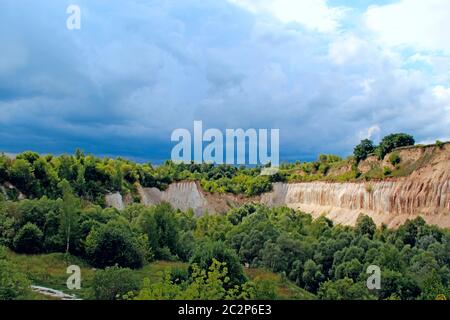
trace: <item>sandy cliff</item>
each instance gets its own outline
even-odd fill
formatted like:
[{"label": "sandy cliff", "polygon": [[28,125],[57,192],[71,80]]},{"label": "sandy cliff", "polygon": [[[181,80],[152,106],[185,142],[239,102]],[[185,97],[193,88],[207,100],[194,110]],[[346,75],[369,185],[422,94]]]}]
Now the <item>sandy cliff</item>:
[{"label": "sandy cliff", "polygon": [[[411,165],[417,165],[416,169],[406,177],[394,178],[378,181],[337,183],[333,182],[283,183],[275,183],[273,191],[254,198],[245,198],[227,194],[226,195],[212,194],[203,191],[197,182],[183,182],[171,184],[167,190],[161,191],[155,188],[139,188],[138,192],[141,198],[141,202],[147,205],[152,205],[165,201],[182,210],[192,208],[198,216],[207,212],[225,213],[230,207],[237,206],[249,201],[260,202],[270,206],[286,206],[310,213],[316,217],[323,214],[337,223],[348,225],[354,225],[360,213],[369,214],[378,225],[383,223],[390,227],[397,227],[408,219],[422,216],[428,223],[450,228],[450,144],[446,144],[442,150],[433,147],[405,149],[400,151],[402,161]],[[120,195],[110,195],[107,201],[109,205],[119,208],[123,208]],[[369,159],[360,165],[362,170],[368,170],[375,159]],[[382,161],[381,165],[387,165],[387,161]],[[418,163],[426,159],[427,163]]]}]

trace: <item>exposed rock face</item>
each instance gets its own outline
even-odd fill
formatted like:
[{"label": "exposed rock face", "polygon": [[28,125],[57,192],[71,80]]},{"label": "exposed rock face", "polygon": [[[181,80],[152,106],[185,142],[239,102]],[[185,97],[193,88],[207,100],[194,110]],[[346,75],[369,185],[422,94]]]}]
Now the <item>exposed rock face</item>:
[{"label": "exposed rock face", "polygon": [[[228,194],[223,195],[204,192],[197,182],[186,182],[172,183],[165,192],[154,188],[138,188],[142,204],[153,205],[165,201],[170,203],[173,207],[183,210],[193,209],[197,216],[208,212],[224,213],[231,207],[242,205],[246,202],[260,202],[270,206],[286,206],[304,211],[316,217],[323,214],[337,223],[353,226],[361,213],[368,215],[379,225],[383,223],[392,228],[398,227],[408,219],[413,219],[418,216],[422,216],[428,223],[450,228],[450,144],[447,144],[442,152],[434,152],[431,148],[419,150],[402,150],[400,155],[404,161],[417,161],[432,152],[433,157],[427,158],[427,164],[414,171],[407,177],[378,181],[341,183],[325,182],[294,183],[290,184],[276,183],[272,192],[266,193],[259,197],[245,198]],[[124,207],[120,194],[107,195],[110,205],[120,209]],[[376,159],[367,159],[371,161]]]},{"label": "exposed rock face", "polygon": [[[389,227],[397,227],[402,224],[408,219],[412,219],[421,215],[428,223],[450,228],[450,145],[446,144],[446,150],[437,151],[432,148],[417,148],[409,150],[405,149],[400,151],[400,156],[403,161],[412,163],[421,159],[427,159],[427,164],[406,177],[379,181],[344,183],[318,182],[289,184],[275,184],[272,192],[262,196],[261,201],[269,206],[284,205],[310,213],[314,216],[324,214],[335,222],[350,225],[354,225],[360,213],[368,214],[379,225],[384,223]],[[369,163],[375,159],[368,159]]]},{"label": "exposed rock face", "polygon": [[105,195],[105,202],[108,207],[112,207],[117,209],[120,210],[124,209],[125,205],[121,194],[117,192],[115,193]]},{"label": "exposed rock face", "polygon": [[354,225],[360,213],[368,214],[378,225],[384,223],[391,227],[396,227],[405,221],[421,215],[427,222],[450,228],[450,212],[447,207],[449,200],[449,186],[448,179],[441,178],[437,181],[416,181],[409,179],[403,179],[396,181],[385,181],[365,183],[332,183],[320,182],[289,184],[275,184],[273,192],[262,196],[261,202],[271,206],[286,205],[312,214],[316,217],[323,214],[338,223]]},{"label": "exposed rock face", "polygon": [[197,184],[194,182],[181,182],[179,183],[175,183],[170,185],[167,190],[161,191],[156,188],[139,188],[139,193],[141,197],[141,202],[146,205],[154,205],[163,202],[168,202],[175,208],[185,211],[192,208],[197,215],[201,215],[207,210],[208,204],[205,198],[198,188]]},{"label": "exposed rock face", "polygon": [[222,213],[227,211],[231,207],[245,203],[244,198],[228,194],[222,195],[216,195],[207,193],[202,190],[198,182],[178,182],[170,185],[167,190],[161,191],[156,188],[138,188],[138,191],[141,198],[141,203],[148,205],[154,205],[163,202],[168,202],[175,208],[185,211],[189,209],[192,209],[196,215],[201,215],[207,212],[214,213]]}]

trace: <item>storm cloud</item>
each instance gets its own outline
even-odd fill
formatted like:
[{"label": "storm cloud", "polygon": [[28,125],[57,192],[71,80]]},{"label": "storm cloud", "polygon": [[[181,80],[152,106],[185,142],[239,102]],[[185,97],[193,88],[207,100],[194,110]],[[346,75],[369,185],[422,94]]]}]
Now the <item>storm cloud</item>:
[{"label": "storm cloud", "polygon": [[[293,14],[286,14],[278,5],[293,5],[290,0],[254,1],[257,5],[249,6],[247,1],[214,0],[150,1],[131,0],[22,1],[2,0],[0,7],[0,151],[18,152],[30,149],[41,152],[66,153],[78,147],[90,153],[159,162],[170,157],[170,133],[177,128],[192,128],[194,120],[202,120],[205,127],[224,128],[280,128],[280,160],[313,159],[320,153],[349,154],[360,139],[369,136],[375,138],[394,132],[409,132],[420,142],[450,139],[450,106],[449,59],[445,48],[425,48],[416,44],[385,42],[383,37],[386,32],[377,22],[383,21],[384,8],[389,16],[392,11],[387,3],[376,7],[354,8],[344,3],[333,7],[326,1],[313,8],[316,19],[308,19],[306,0],[301,7],[291,7]],[[77,4],[81,10],[81,30],[68,30],[66,26],[68,4]]]}]

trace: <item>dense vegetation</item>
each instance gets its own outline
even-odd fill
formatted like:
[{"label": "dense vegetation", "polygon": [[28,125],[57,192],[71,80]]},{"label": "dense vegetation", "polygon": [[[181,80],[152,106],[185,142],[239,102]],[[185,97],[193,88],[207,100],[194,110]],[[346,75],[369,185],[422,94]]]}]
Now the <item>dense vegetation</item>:
[{"label": "dense vegetation", "polygon": [[358,162],[367,158],[367,156],[373,153],[377,155],[380,160],[384,159],[386,155],[395,149],[400,147],[411,146],[415,144],[414,138],[410,135],[403,133],[398,133],[396,134],[391,134],[383,138],[378,146],[375,146],[371,140],[367,139],[362,140],[360,144],[355,147],[354,152],[354,159]]},{"label": "dense vegetation", "polygon": [[[32,282],[48,279],[29,272],[30,267],[22,268],[25,262],[22,258],[12,261],[10,252],[26,257],[54,257],[59,254],[81,265],[87,273],[88,290],[82,290],[82,298],[103,299],[268,299],[286,298],[355,299],[450,299],[450,231],[427,225],[421,218],[408,222],[397,230],[376,227],[370,218],[361,215],[355,228],[338,226],[323,217],[313,221],[311,216],[288,208],[268,208],[262,205],[250,204],[229,210],[227,214],[195,217],[192,211],[182,212],[165,203],[152,207],[140,205],[137,190],[139,186],[163,189],[176,180],[198,180],[205,190],[219,193],[228,192],[253,196],[270,190],[274,181],[309,181],[333,178],[338,181],[378,178],[408,172],[395,148],[415,143],[413,138],[403,134],[386,136],[377,147],[368,139],[355,148],[354,158],[343,159],[334,155],[320,155],[317,162],[282,164],[278,173],[271,176],[261,176],[261,167],[251,168],[204,164],[175,164],[170,161],[155,167],[150,164],[139,164],[123,159],[100,159],[77,151],[74,156],[43,156],[33,152],[24,152],[13,159],[0,154],[0,299],[20,299],[33,297],[28,288]],[[105,207],[104,195],[109,192],[130,193],[136,201],[121,211]],[[358,172],[357,162],[374,153],[383,156],[395,168],[375,168],[362,175]],[[368,290],[366,286],[367,268],[370,264],[381,267],[382,286],[380,290]],[[165,269],[158,280],[144,271],[162,261],[179,264],[179,268]],[[263,278],[250,276],[254,270],[266,270],[271,276]],[[296,294],[286,296],[279,292],[280,285]],[[65,270],[60,271],[59,279],[66,277]]]},{"label": "dense vegetation", "polygon": [[[120,211],[79,201],[66,185],[61,198],[54,200],[45,197],[17,202],[0,201],[0,244],[18,252],[48,253],[59,252],[74,255],[103,270],[97,271],[92,280],[92,298],[111,299],[173,299],[177,298],[210,299],[236,298],[241,299],[278,297],[271,281],[253,281],[246,275],[244,265],[267,269],[322,299],[425,299],[450,298],[450,235],[448,231],[428,225],[420,218],[408,222],[397,230],[377,229],[370,218],[361,215],[355,228],[336,226],[324,217],[314,220],[309,215],[286,208],[270,209],[262,205],[249,204],[231,210],[225,215],[209,215],[194,217],[193,212],[175,211],[168,203],[149,208],[136,203]],[[20,298],[28,282],[0,252],[0,282],[4,288],[0,292],[2,299]],[[156,259],[186,262],[189,268],[167,271],[161,281],[155,282],[148,278],[138,282],[132,274]],[[377,265],[382,269],[382,289],[370,291],[366,288],[366,270],[369,265]]]},{"label": "dense vegetation", "polygon": [[[62,182],[66,181],[75,194],[80,198],[104,206],[104,194],[112,192],[129,193],[135,201],[139,201],[137,187],[155,187],[163,191],[172,181],[193,180],[200,182],[204,190],[211,192],[241,194],[247,196],[254,196],[271,190],[273,182],[326,180],[347,181],[362,178],[357,168],[357,163],[372,153],[378,154],[380,159],[396,148],[414,144],[414,137],[404,134],[394,134],[386,136],[377,147],[369,140],[364,140],[354,149],[354,156],[344,159],[334,155],[320,155],[317,161],[280,164],[280,172],[270,176],[261,175],[262,167],[247,168],[228,165],[198,164],[176,164],[170,160],[159,166],[153,166],[149,163],[138,164],[125,159],[97,158],[77,150],[74,156],[68,155],[55,156],[51,155],[41,155],[30,151],[19,154],[13,159],[0,153],[0,184],[9,199],[16,200],[22,194],[29,198],[39,198],[46,196],[51,199],[56,199],[64,194]],[[330,175],[333,170],[338,171],[343,168],[343,173]]]},{"label": "dense vegetation", "polygon": [[6,189],[7,194],[10,199],[17,199],[20,192],[30,198],[39,198],[45,195],[52,200],[62,196],[63,190],[60,182],[67,181],[75,194],[84,199],[102,205],[105,193],[112,192],[130,193],[136,195],[136,184],[146,187],[154,187],[164,190],[171,182],[185,180],[196,180],[201,182],[206,191],[228,192],[250,196],[271,190],[271,184],[277,177],[260,176],[261,167],[251,168],[238,168],[228,165],[215,166],[211,164],[176,164],[171,161],[167,161],[162,165],[154,167],[149,163],[140,164],[120,158],[114,159],[106,158],[102,159],[90,155],[86,156],[79,149],[74,156],[66,155],[57,156],[49,155],[42,156],[34,152],[24,152],[12,159],[4,155],[0,155],[0,185],[9,182],[12,186]]}]

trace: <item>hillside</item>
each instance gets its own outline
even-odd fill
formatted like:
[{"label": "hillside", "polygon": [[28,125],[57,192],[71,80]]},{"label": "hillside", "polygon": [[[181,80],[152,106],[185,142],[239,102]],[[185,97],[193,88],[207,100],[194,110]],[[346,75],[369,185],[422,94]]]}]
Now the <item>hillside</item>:
[{"label": "hillside", "polygon": [[[373,155],[358,164],[360,176],[346,182],[338,182],[338,177],[351,176],[353,169],[347,159],[335,164],[326,176],[311,182],[278,182],[273,184],[273,190],[259,196],[245,197],[228,193],[217,194],[205,191],[199,182],[187,181],[172,183],[167,189],[162,191],[156,188],[137,188],[141,204],[153,205],[164,201],[181,210],[193,209],[198,216],[208,212],[224,213],[231,208],[250,202],[257,202],[272,206],[286,206],[310,213],[316,217],[323,214],[335,222],[347,225],[354,225],[360,213],[368,214],[378,225],[385,224],[389,227],[397,227],[407,220],[420,216],[428,223],[450,229],[450,142],[440,147],[434,145],[399,148],[386,155],[382,161]],[[123,197],[118,193],[106,195],[107,205],[121,209],[133,198],[129,195]],[[389,160],[393,154],[399,156],[399,163],[393,165]]]},{"label": "hillside", "polygon": [[162,165],[154,167],[149,164],[138,164],[122,159],[98,158],[78,152],[75,156],[64,155],[57,157],[51,155],[41,156],[32,152],[26,152],[14,158],[0,155],[0,191],[4,199],[17,200],[46,196],[54,200],[62,195],[61,181],[66,180],[79,197],[85,201],[122,210],[127,205],[138,202],[148,206],[166,202],[181,210],[193,209],[196,215],[207,213],[225,213],[231,208],[250,202],[262,203],[271,206],[286,206],[310,213],[315,217],[324,214],[335,222],[347,225],[354,225],[360,213],[370,215],[378,226],[382,224],[395,228],[409,219],[422,216],[426,222],[446,228],[450,228],[450,192],[449,188],[450,162],[450,142],[423,146],[413,146],[397,148],[386,154],[381,161],[376,155],[371,155],[357,164],[352,157],[345,159],[330,155],[320,155],[318,161],[306,163],[283,164],[275,176],[260,176],[261,168],[237,168],[230,166],[215,166],[207,164],[175,164],[169,161]]}]

